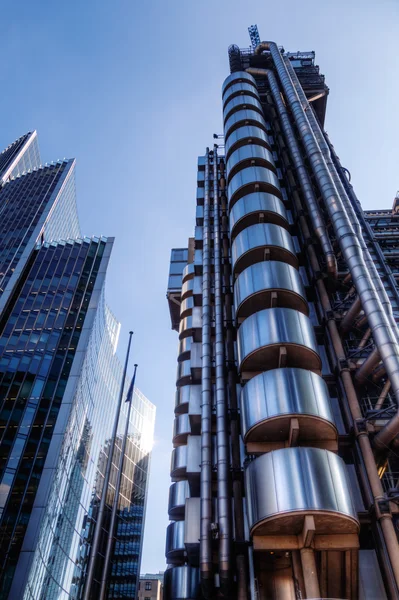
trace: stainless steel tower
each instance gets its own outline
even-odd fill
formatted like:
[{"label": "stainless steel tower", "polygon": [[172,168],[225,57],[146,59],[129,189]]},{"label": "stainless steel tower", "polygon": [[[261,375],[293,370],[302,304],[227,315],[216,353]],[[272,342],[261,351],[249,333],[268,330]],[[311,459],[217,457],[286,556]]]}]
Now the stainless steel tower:
[{"label": "stainless steel tower", "polygon": [[216,145],[198,161],[196,229],[187,249],[173,249],[168,294],[173,327],[179,331],[177,386],[169,503],[169,523],[166,542],[165,599],[224,598],[244,600],[290,600],[306,598],[367,599],[399,598],[399,551],[396,522],[398,513],[399,355],[397,267],[398,246],[397,209],[364,214],[351,186],[348,171],[343,168],[323,128],[328,89],[314,61],[314,52],[289,54],[272,42],[260,42],[251,49],[229,48],[231,73],[223,84],[224,151]]}]

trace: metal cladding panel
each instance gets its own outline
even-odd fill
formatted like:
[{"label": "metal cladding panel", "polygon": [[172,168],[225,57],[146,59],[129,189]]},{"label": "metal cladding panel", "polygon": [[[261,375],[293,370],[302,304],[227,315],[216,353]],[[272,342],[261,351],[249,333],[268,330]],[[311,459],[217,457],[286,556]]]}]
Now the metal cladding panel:
[{"label": "metal cladding panel", "polygon": [[[321,366],[317,343],[312,325],[309,318],[296,310],[285,308],[270,308],[257,312],[246,319],[241,325],[238,331],[238,362],[242,370],[243,364],[249,356],[269,346],[279,347],[285,345],[289,354],[287,366],[308,368],[312,370],[319,370]],[[260,352],[259,355],[261,364],[252,365],[257,370],[269,370],[279,366]]]},{"label": "metal cladding panel", "polygon": [[201,307],[194,307],[192,310],[192,314],[182,319],[181,318],[179,329],[179,338],[181,338],[190,335],[192,329],[198,329],[202,327],[202,320]]},{"label": "metal cladding panel", "polygon": [[184,520],[180,521],[176,521],[169,524],[167,528],[166,539],[166,546],[165,553],[167,560],[171,562],[175,560],[180,558],[185,549],[184,542],[184,538],[185,524]]},{"label": "metal cladding panel", "polygon": [[297,447],[278,450],[265,454],[257,458],[248,465],[245,476],[246,480],[247,502],[249,524],[251,529],[259,523],[272,517],[277,517],[285,513],[307,512],[314,513],[318,511],[337,513],[352,519],[353,531],[357,531],[357,514],[353,505],[348,477],[345,464],[340,457],[330,451],[314,448]]},{"label": "metal cladding panel", "polygon": [[194,298],[191,296],[182,301],[180,307],[180,317],[183,318],[189,315],[191,312],[194,306]]},{"label": "metal cladding panel", "polygon": [[[331,409],[327,385],[322,377],[308,370],[297,368],[286,368],[282,369],[274,369],[260,374],[248,381],[241,393],[241,414],[243,435],[245,440],[252,428],[267,420],[286,415],[311,415],[329,422],[334,430],[334,417]],[[318,437],[316,430],[314,438]]]},{"label": "metal cladding panel", "polygon": [[225,141],[225,155],[227,160],[232,151],[237,147],[250,143],[264,145],[270,148],[270,142],[267,134],[262,128],[251,125],[244,125],[233,131]]},{"label": "metal cladding panel", "polygon": [[229,134],[243,125],[252,125],[257,126],[266,130],[266,124],[264,119],[262,115],[258,111],[250,109],[242,109],[230,115],[230,117],[226,120],[224,128],[225,139],[229,136]]},{"label": "metal cladding panel", "polygon": [[257,89],[252,84],[243,82],[241,83],[234,83],[228,88],[223,96],[223,104],[226,105],[232,97],[236,96],[245,95],[255,96],[259,101],[259,95]]},{"label": "metal cladding panel", "polygon": [[251,215],[257,221],[248,222],[248,225],[259,223],[259,214],[263,213],[264,222],[269,223],[274,223],[288,229],[289,225],[287,212],[282,201],[275,195],[265,192],[254,192],[240,198],[231,209],[229,218],[230,224],[230,233],[236,235],[238,228],[243,229],[242,225],[251,219]]},{"label": "metal cladding panel", "polygon": [[182,355],[187,353],[190,352],[193,342],[193,338],[191,337],[187,337],[185,338],[184,338],[179,341],[178,354],[178,359],[180,360],[183,358]]},{"label": "metal cladding panel", "polygon": [[187,446],[187,473],[200,473],[201,455],[201,437],[192,435],[188,437]]},{"label": "metal cladding panel", "polygon": [[184,267],[182,275],[182,279],[183,283],[187,280],[193,278],[194,276],[195,268],[194,270],[194,265],[195,264],[191,263],[189,264],[188,264]]},{"label": "metal cladding panel", "polygon": [[190,497],[190,491],[189,484],[187,480],[183,480],[171,484],[169,490],[168,513],[170,517],[175,518],[182,518],[184,514],[185,508],[186,499]]},{"label": "metal cladding panel", "polygon": [[176,395],[176,402],[175,406],[177,407],[185,405],[187,410],[192,414],[196,414],[200,412],[201,390],[201,385],[188,385],[184,386],[177,390]]},{"label": "metal cladding panel", "polygon": [[256,161],[266,163],[266,167],[275,169],[275,162],[272,154],[268,149],[263,146],[253,144],[249,144],[236,149],[229,157],[226,167],[228,175],[228,180],[230,180],[230,174],[231,170],[238,167],[243,163],[250,165],[251,161]]},{"label": "metal cladding panel", "polygon": [[202,367],[202,346],[201,344],[196,342],[192,344],[191,349],[191,353],[190,357],[191,363],[191,368],[194,369],[198,369]]},{"label": "metal cladding panel", "polygon": [[223,112],[223,117],[224,121],[233,113],[241,109],[245,109],[247,108],[255,110],[263,114],[261,105],[259,100],[251,95],[246,94],[242,95],[236,96],[229,101],[225,104]]},{"label": "metal cladding panel", "polygon": [[200,498],[189,498],[186,500],[185,511],[185,536],[184,540],[185,546],[195,546],[199,545],[200,533]]},{"label": "metal cladding panel", "polygon": [[239,233],[233,242],[231,248],[233,269],[236,273],[244,269],[253,263],[264,261],[264,249],[270,249],[270,260],[282,260],[296,267],[298,263],[292,237],[286,230],[278,225],[270,223],[259,223],[250,226]]},{"label": "metal cladding panel", "polygon": [[303,283],[299,273],[295,268],[288,264],[275,261],[263,261],[250,266],[240,273],[235,282],[234,287],[234,303],[236,311],[236,317],[248,316],[254,312],[270,305],[266,303],[266,294],[270,295],[271,291],[277,291],[278,295],[277,302],[277,306],[285,306],[289,308],[294,308],[307,315],[309,314],[308,304],[306,300],[306,295]]},{"label": "metal cladding panel", "polygon": [[165,599],[172,600],[197,600],[200,596],[200,578],[199,569],[187,565],[185,566],[173,567],[166,570],[164,575]]},{"label": "metal cladding panel", "polygon": [[173,441],[176,443],[180,441],[183,443],[187,441],[187,436],[191,431],[190,422],[188,414],[182,414],[175,417],[174,421],[173,436]]},{"label": "metal cladding panel", "polygon": [[270,192],[281,198],[281,193],[279,181],[275,173],[269,169],[261,166],[250,166],[240,171],[233,176],[228,186],[228,195],[230,209],[239,198],[252,192],[257,192],[258,190]]},{"label": "metal cladding panel", "polygon": [[181,476],[183,472],[185,472],[187,467],[188,445],[184,445],[173,449],[171,457],[171,476],[176,477]]},{"label": "metal cladding panel", "polygon": [[182,385],[185,380],[188,384],[191,377],[191,361],[189,360],[184,360],[182,361],[177,363],[177,377],[176,375],[177,383],[178,385]]},{"label": "metal cladding panel", "polygon": [[231,74],[226,78],[222,86],[222,93],[223,95],[230,85],[237,83],[246,82],[251,84],[256,88],[256,84],[255,80],[251,75],[244,71],[240,71]]}]

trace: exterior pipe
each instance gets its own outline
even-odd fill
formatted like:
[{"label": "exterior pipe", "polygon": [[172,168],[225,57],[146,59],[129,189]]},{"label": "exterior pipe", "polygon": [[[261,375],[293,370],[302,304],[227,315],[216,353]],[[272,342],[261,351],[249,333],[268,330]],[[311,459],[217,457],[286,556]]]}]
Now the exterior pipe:
[{"label": "exterior pipe", "polygon": [[371,335],[371,331],[370,328],[368,328],[361,339],[358,346],[358,350],[363,349],[365,346]]},{"label": "exterior pipe", "polygon": [[[344,257],[352,274],[353,281],[357,289],[375,341],[392,385],[393,390],[399,407],[399,347],[396,334],[385,311],[371,277],[364,259],[362,246],[344,205],[338,192],[302,105],[299,99],[277,45],[273,42],[262,42],[256,49],[256,54],[269,49],[293,115],[323,199],[333,225],[335,233]],[[390,422],[378,436],[384,433],[383,440],[390,442],[395,436],[399,427],[399,412],[394,423]]]},{"label": "exterior pipe", "polygon": [[201,490],[200,511],[200,570],[202,591],[205,598],[211,598],[213,586],[211,525],[212,519],[212,428],[212,381],[211,366],[212,356],[211,333],[211,236],[210,221],[210,183],[209,148],[206,152],[204,192],[203,256],[203,268],[202,291],[203,298],[202,321],[202,363],[201,396],[201,475],[200,486]]},{"label": "exterior pipe", "polygon": [[130,387],[127,396],[128,408],[120,455],[119,460],[117,476],[115,487],[115,491],[110,522],[109,526],[105,556],[101,579],[101,586],[99,600],[106,600],[107,592],[107,585],[108,575],[110,568],[112,552],[115,540],[114,536],[117,518],[117,512],[123,469],[124,459],[125,455],[129,430],[130,419],[136,374],[138,364],[134,364],[134,372]]},{"label": "exterior pipe", "polygon": [[361,304],[359,295],[354,301],[344,316],[341,322],[340,327],[340,331],[343,333],[347,333],[351,329],[356,318],[361,310]]},{"label": "exterior pipe", "polygon": [[304,547],[300,551],[306,595],[306,598],[313,599],[319,598],[321,597],[318,577],[315,559],[314,552],[313,548]]},{"label": "exterior pipe", "polygon": [[107,461],[100,503],[93,539],[87,571],[86,580],[83,597],[83,600],[93,599],[92,590],[96,562],[99,552],[100,541],[105,510],[106,499],[109,483],[112,464],[113,453],[117,434],[118,425],[122,402],[125,383],[133,331],[129,332],[129,339],[122,378],[120,388],[117,407],[114,418],[113,428]]},{"label": "exterior pipe", "polygon": [[220,160],[220,181],[222,216],[223,258],[223,278],[225,306],[227,364],[227,377],[229,404],[232,417],[230,421],[232,466],[233,472],[233,481],[232,485],[233,491],[236,572],[237,582],[237,600],[248,600],[247,553],[245,542],[245,535],[243,501],[241,478],[240,436],[239,431],[237,390],[237,374],[234,349],[233,300],[231,284],[231,267],[229,259],[229,240],[228,236],[229,228],[227,212],[227,200],[225,190],[224,161]]},{"label": "exterior pipe", "polygon": [[380,355],[377,348],[374,349],[360,367],[357,371],[355,375],[355,380],[359,385],[363,385],[367,380],[371,373],[381,361]]},{"label": "exterior pipe", "polygon": [[215,334],[216,416],[217,468],[217,497],[219,532],[219,568],[220,588],[223,595],[227,598],[231,598],[231,547],[232,543],[231,526],[230,475],[230,457],[228,433],[225,374],[224,322],[222,282],[221,259],[220,214],[219,201],[218,168],[217,147],[215,144],[213,154],[213,175],[214,179],[213,196],[213,230],[214,252],[214,286],[215,308]]},{"label": "exterior pipe", "polygon": [[[390,589],[395,589],[396,593],[392,597],[399,597],[399,546],[393,542],[393,534],[396,535],[391,516],[386,514],[383,520],[381,514],[377,511],[377,525],[383,534],[384,549],[389,557],[390,565],[384,563],[386,575]],[[361,454],[374,502],[377,506],[378,501],[385,497],[372,450],[368,433],[362,429],[355,427],[355,431]],[[324,282],[321,278],[316,278],[316,286],[324,312],[327,318],[327,326],[332,342],[338,365],[345,362],[346,356],[335,319],[328,315],[333,315],[332,308]],[[351,415],[354,422],[362,421],[363,417],[349,368],[343,368],[341,372],[341,378],[346,394]],[[306,240],[310,235],[307,223],[302,211],[302,207],[298,193],[294,190],[293,198],[296,211],[299,216],[299,225]],[[307,249],[311,266],[314,273],[318,273],[320,269],[316,252],[313,245],[309,244]]]},{"label": "exterior pipe", "polygon": [[280,117],[282,127],[290,152],[292,162],[296,170],[297,175],[306,204],[311,219],[312,225],[326,259],[327,266],[327,270],[332,277],[337,278],[337,262],[325,225],[324,221],[318,206],[309,175],[302,157],[302,154],[296,139],[285,104],[282,100],[277,82],[273,71],[267,69],[249,68],[245,71],[254,76],[263,76],[267,78],[269,83],[274,102]]},{"label": "exterior pipe", "polygon": [[381,409],[384,402],[390,389],[391,385],[389,380],[387,380],[384,385],[380,395],[374,408],[376,410],[377,410]]}]

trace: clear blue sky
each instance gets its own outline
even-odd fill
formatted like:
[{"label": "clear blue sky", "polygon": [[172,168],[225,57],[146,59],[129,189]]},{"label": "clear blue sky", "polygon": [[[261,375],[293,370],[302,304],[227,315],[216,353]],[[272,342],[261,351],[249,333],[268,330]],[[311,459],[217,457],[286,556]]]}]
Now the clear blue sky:
[{"label": "clear blue sky", "polygon": [[282,1],[192,0],[71,0],[60,2],[22,0],[18,4],[2,2],[1,66],[1,147],[5,146],[29,129],[37,128],[43,162],[76,156],[78,205],[83,233],[117,236],[107,283],[107,300],[122,324],[120,354],[124,351],[128,329],[134,329],[134,361],[139,363],[138,386],[157,407],[156,437],[153,455],[142,572],[164,569],[164,551],[176,366],[177,334],[171,331],[167,303],[165,299],[170,248],[185,245],[194,228],[196,165],[197,156],[213,143],[212,133],[221,131],[221,85],[228,72],[227,45],[249,46],[247,26],[257,22],[262,39],[272,39],[290,51],[315,49],[317,61],[331,90],[327,110],[326,128],[344,165],[351,171],[355,189],[365,208],[389,207],[399,184],[399,146],[397,40],[399,25],[399,5],[396,0],[290,0]]}]

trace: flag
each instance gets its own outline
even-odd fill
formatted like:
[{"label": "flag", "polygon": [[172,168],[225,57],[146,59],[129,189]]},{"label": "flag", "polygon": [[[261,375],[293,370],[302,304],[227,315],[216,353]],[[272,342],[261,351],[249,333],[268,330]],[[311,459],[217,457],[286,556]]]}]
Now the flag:
[{"label": "flag", "polygon": [[132,380],[127,393],[126,402],[130,402],[132,400],[134,388],[136,374],[137,366],[136,364]]}]

